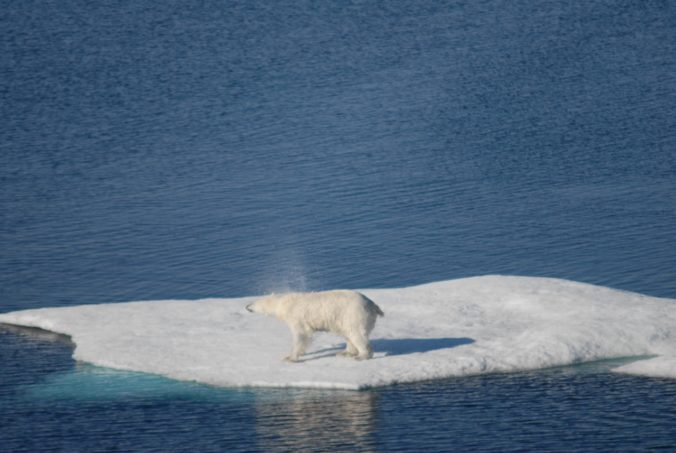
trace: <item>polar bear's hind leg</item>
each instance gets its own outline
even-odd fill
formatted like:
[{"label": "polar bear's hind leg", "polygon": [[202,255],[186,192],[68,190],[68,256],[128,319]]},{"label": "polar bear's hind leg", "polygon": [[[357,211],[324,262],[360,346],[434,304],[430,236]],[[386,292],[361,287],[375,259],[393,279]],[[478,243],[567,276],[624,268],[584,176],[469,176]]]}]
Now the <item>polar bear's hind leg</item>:
[{"label": "polar bear's hind leg", "polygon": [[370,359],[373,354],[372,349],[369,343],[368,336],[363,332],[359,332],[354,335],[351,339],[352,344],[354,345],[358,352],[355,357],[357,360],[361,360]]},{"label": "polar bear's hind leg", "polygon": [[346,349],[338,353],[338,356],[347,357],[354,357],[358,355],[358,351],[357,349],[350,340],[349,338],[346,338]]}]

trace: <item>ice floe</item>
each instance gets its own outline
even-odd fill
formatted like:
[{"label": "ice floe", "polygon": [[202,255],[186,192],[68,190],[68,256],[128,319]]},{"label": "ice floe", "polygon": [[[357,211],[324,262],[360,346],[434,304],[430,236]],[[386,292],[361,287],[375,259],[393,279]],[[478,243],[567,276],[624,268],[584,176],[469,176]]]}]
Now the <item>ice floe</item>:
[{"label": "ice floe", "polygon": [[527,277],[485,276],[438,282],[406,288],[359,290],[380,305],[386,316],[379,319],[371,337],[375,354],[372,360],[360,361],[335,356],[345,346],[342,338],[327,334],[318,334],[301,363],[288,363],[281,360],[289,351],[292,341],[287,327],[277,320],[248,313],[244,307],[258,297],[152,301],[36,309],[0,314],[0,323],[40,328],[70,336],[75,345],[73,358],[100,366],[162,375],[173,378],[221,386],[307,387],[357,389],[392,384],[475,374],[529,370],[621,357],[646,357],[622,366],[615,371],[642,375],[676,378],[676,300],[650,297],[634,293],[558,279]]}]

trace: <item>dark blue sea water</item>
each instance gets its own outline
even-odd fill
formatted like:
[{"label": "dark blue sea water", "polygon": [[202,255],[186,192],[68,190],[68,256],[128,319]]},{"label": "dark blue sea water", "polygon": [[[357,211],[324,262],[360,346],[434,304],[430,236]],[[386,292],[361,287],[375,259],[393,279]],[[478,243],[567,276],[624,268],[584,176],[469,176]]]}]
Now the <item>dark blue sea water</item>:
[{"label": "dark blue sea water", "polygon": [[[492,273],[560,277],[676,299],[676,7],[669,1],[419,1],[415,2],[343,1],[38,1],[0,1],[0,312],[30,308],[155,299],[253,295],[273,290],[394,287]],[[608,363],[515,375],[466,378],[358,392],[226,390],[95,368],[71,361],[72,344],[7,329],[0,331],[0,442],[9,451],[157,451],[514,450],[622,450],[676,447],[676,382],[608,374]]]}]

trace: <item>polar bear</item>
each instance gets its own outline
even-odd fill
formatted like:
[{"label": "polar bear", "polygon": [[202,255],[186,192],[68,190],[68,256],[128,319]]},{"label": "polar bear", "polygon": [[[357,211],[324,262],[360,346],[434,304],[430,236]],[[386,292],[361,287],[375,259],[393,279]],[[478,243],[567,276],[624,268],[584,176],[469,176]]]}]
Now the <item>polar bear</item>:
[{"label": "polar bear", "polygon": [[246,307],[248,311],[275,317],[287,324],[291,331],[293,339],[293,347],[291,353],[285,360],[295,362],[302,356],[314,332],[323,331],[330,332],[346,337],[347,348],[338,355],[352,357],[360,360],[372,358],[372,351],[368,338],[376,322],[377,316],[384,316],[382,310],[371,300],[358,292],[349,290],[334,290],[330,291],[300,293],[274,294],[260,299]]}]

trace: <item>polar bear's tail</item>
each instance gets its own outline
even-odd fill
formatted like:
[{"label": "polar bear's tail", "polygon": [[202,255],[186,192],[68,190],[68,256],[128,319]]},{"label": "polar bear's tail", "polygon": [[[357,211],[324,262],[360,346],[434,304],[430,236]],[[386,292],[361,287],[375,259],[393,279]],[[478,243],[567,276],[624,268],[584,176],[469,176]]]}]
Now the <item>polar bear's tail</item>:
[{"label": "polar bear's tail", "polygon": [[366,300],[368,309],[377,316],[384,316],[384,313],[377,304],[367,297],[362,294],[360,295]]}]

